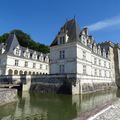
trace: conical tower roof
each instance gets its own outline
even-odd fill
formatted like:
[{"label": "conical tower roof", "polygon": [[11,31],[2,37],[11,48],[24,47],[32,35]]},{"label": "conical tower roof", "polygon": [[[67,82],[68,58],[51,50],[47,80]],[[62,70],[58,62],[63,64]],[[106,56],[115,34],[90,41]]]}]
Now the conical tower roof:
[{"label": "conical tower roof", "polygon": [[6,42],[6,53],[13,53],[14,48],[19,45],[18,39],[17,38],[15,34],[10,34],[7,41]]}]

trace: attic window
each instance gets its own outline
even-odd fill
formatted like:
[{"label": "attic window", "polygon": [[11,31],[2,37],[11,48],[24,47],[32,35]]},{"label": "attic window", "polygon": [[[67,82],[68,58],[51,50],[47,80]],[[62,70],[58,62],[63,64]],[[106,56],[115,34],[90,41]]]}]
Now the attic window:
[{"label": "attic window", "polygon": [[20,55],[20,50],[16,48],[15,53],[16,55]]},{"label": "attic window", "polygon": [[64,44],[65,42],[65,37],[63,36],[61,37],[60,38],[60,44]]}]

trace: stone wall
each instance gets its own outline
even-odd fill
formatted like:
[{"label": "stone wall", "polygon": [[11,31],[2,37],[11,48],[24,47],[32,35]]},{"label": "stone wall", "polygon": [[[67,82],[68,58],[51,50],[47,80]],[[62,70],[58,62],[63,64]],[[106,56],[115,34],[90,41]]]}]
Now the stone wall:
[{"label": "stone wall", "polygon": [[1,89],[0,87],[0,106],[11,102],[15,102],[17,99],[17,90],[13,89]]},{"label": "stone wall", "polygon": [[87,80],[83,79],[79,79],[73,84],[72,85],[72,92],[73,96],[75,94],[83,94],[90,93],[103,90],[112,89],[116,89],[117,88],[116,83],[108,79],[109,80],[104,79],[106,80],[96,80],[98,79],[94,80],[91,79]]},{"label": "stone wall", "polygon": [[32,83],[30,88],[30,92],[34,92],[45,93],[50,93],[65,94],[72,94],[71,85],[71,83],[66,82],[68,81],[61,82],[59,81],[55,83],[53,81],[49,82],[45,81],[44,82],[34,83]]}]

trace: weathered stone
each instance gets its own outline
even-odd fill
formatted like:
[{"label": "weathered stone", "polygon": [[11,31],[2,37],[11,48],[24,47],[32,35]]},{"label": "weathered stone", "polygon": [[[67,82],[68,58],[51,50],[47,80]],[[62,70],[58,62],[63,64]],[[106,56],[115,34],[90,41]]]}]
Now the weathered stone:
[{"label": "weathered stone", "polygon": [[0,105],[3,105],[7,103],[14,102],[17,100],[17,90],[13,89],[0,89]]}]

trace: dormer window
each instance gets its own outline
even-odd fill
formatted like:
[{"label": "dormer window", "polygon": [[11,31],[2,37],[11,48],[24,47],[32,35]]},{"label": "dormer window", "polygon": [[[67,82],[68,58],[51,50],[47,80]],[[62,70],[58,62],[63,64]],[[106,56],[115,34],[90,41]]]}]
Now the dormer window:
[{"label": "dormer window", "polygon": [[14,54],[18,56],[20,56],[21,52],[21,50],[17,48],[14,50]]},{"label": "dormer window", "polygon": [[24,57],[29,58],[30,57],[30,53],[28,52],[24,52]]},{"label": "dormer window", "polygon": [[60,37],[60,44],[64,44],[65,42],[65,37],[63,36],[64,37]]},{"label": "dormer window", "polygon": [[42,53],[39,58],[40,61],[43,61],[43,57],[44,58]]},{"label": "dormer window", "polygon": [[65,44],[65,36],[60,36],[58,42],[58,44]]},{"label": "dormer window", "polygon": [[33,59],[36,59],[36,55],[35,56],[34,54]]},{"label": "dormer window", "polygon": [[86,35],[82,35],[80,36],[81,38],[81,43],[85,45],[87,45],[87,39]]}]

